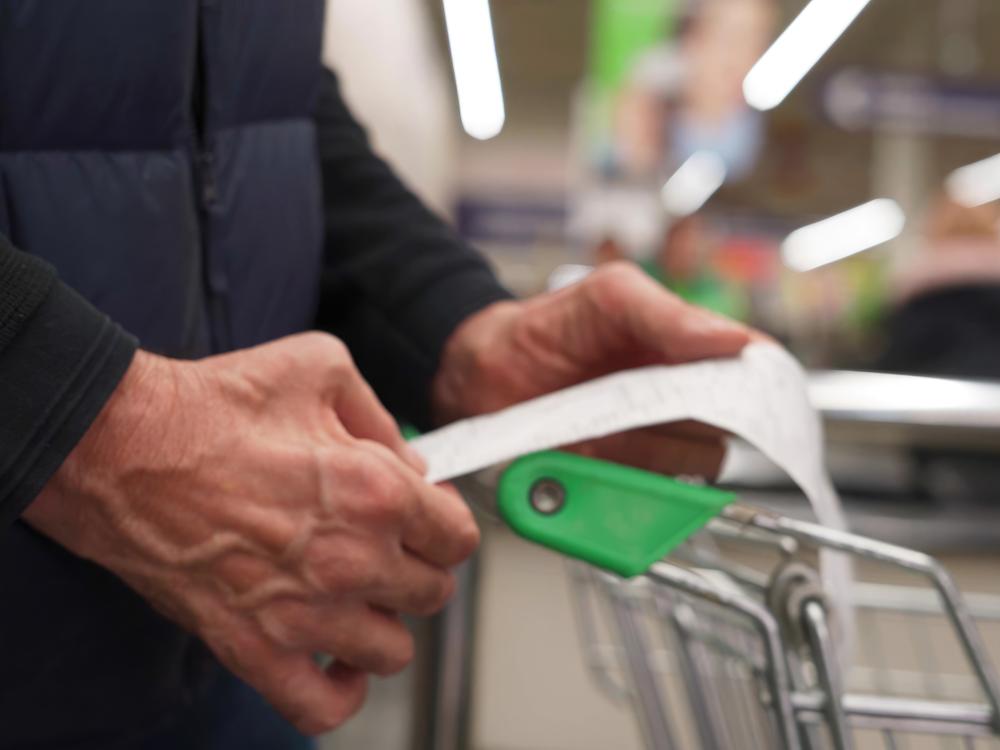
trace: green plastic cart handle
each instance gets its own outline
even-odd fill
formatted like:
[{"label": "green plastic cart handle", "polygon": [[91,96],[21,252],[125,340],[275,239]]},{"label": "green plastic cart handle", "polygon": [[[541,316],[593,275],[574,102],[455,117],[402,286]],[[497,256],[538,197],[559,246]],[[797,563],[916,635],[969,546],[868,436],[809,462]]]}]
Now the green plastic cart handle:
[{"label": "green plastic cart handle", "polygon": [[709,487],[689,485],[668,477],[620,465],[560,452],[543,452],[522,457],[511,464],[502,475],[498,488],[498,502],[501,515],[514,531],[528,540],[625,577],[638,576],[703,527],[736,499],[735,495]]}]

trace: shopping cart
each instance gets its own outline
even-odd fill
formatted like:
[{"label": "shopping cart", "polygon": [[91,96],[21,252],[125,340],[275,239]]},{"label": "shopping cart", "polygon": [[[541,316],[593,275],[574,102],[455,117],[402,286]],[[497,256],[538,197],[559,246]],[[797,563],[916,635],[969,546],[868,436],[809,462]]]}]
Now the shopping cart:
[{"label": "shopping cart", "polygon": [[[613,697],[631,702],[648,748],[724,750],[847,748],[1000,748],[1000,686],[979,626],[1000,632],[1000,598],[978,597],[965,602],[945,568],[925,554],[738,504],[732,494],[570,454],[550,452],[523,457],[504,470],[497,489],[498,513],[518,534],[581,562],[571,563],[579,626],[587,662],[600,685]],[[863,578],[882,567],[898,584],[854,584],[848,608],[853,627],[844,628],[818,574],[816,560],[820,550],[833,550],[853,558]]]}]

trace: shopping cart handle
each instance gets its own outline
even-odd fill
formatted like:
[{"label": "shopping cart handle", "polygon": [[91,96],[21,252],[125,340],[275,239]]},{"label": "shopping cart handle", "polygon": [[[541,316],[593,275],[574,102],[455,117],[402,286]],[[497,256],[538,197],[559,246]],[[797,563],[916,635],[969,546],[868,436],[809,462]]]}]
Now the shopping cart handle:
[{"label": "shopping cart handle", "polygon": [[498,506],[503,519],[515,532],[528,540],[625,577],[639,575],[703,527],[736,499],[735,495],[710,487],[690,485],[659,474],[567,453],[549,451],[529,455],[516,460],[504,471],[498,486]]}]

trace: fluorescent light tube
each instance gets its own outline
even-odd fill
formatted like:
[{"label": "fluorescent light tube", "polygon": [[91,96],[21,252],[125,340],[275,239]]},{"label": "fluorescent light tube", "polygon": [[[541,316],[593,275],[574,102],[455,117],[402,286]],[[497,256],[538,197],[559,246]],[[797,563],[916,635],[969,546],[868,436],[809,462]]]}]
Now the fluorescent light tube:
[{"label": "fluorescent light tube", "polygon": [[812,0],[776,40],[749,72],[744,81],[743,88],[745,98],[749,105],[761,111],[772,109],[780,104],[842,34],[871,0]]},{"label": "fluorescent light tube", "polygon": [[505,121],[505,109],[496,49],[488,0],[444,0],[444,8],[449,44],[454,71],[461,119],[465,131],[474,138],[486,140],[500,134]]},{"label": "fluorescent light tube", "polygon": [[857,207],[794,231],[786,238],[781,249],[783,261],[790,268],[797,271],[809,271],[850,256],[889,241],[899,236],[905,225],[905,215],[898,203],[890,199],[877,199]]},{"label": "fluorescent light tube", "polygon": [[724,161],[718,154],[708,151],[699,151],[690,156],[669,179],[662,189],[661,194],[663,205],[670,214],[680,217],[692,214],[699,210],[722,185],[726,177],[726,166]]},{"label": "fluorescent light tube", "polygon": [[947,179],[945,184],[948,195],[956,202],[968,207],[976,207],[993,201],[1000,200],[1000,154],[993,156],[958,169],[951,173]]}]

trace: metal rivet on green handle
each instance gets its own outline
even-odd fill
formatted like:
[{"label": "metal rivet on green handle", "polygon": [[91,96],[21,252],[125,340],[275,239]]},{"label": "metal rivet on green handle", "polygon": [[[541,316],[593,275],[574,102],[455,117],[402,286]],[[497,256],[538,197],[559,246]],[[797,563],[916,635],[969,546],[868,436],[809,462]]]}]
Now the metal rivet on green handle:
[{"label": "metal rivet on green handle", "polygon": [[498,488],[498,502],[501,515],[514,531],[531,541],[625,577],[639,575],[703,527],[736,499],[735,495],[709,487],[689,485],[664,476],[620,465],[560,452],[543,452],[523,457],[511,464],[502,475]]}]

